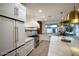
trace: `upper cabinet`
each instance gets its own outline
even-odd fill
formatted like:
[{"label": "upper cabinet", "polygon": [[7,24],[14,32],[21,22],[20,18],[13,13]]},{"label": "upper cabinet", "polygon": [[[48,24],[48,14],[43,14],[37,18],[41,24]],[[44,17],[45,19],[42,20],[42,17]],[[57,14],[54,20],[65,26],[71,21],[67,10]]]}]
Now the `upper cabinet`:
[{"label": "upper cabinet", "polygon": [[2,17],[0,17],[0,55],[2,55],[15,48],[15,43],[14,45],[15,39],[15,21],[13,20]]},{"label": "upper cabinet", "polygon": [[22,4],[18,3],[0,3],[0,15],[2,15],[13,18],[23,21],[27,20],[26,19],[26,9]]},{"label": "upper cabinet", "polygon": [[0,15],[2,15],[14,18],[14,3],[0,3]]},{"label": "upper cabinet", "polygon": [[15,6],[14,9],[14,17],[17,19],[24,21],[26,20],[26,9],[22,4],[16,3],[13,5]]}]

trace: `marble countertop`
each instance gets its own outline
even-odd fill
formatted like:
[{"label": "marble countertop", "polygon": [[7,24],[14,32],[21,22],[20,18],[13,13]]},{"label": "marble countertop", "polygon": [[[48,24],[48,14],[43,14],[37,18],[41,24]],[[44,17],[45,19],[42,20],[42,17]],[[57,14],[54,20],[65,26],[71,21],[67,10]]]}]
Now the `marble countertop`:
[{"label": "marble countertop", "polygon": [[51,36],[50,41],[49,49],[48,54],[48,56],[79,56],[79,40],[72,37],[67,37],[65,36],[66,39],[71,40],[71,43],[67,42],[64,42],[60,40],[64,37],[60,36]]}]

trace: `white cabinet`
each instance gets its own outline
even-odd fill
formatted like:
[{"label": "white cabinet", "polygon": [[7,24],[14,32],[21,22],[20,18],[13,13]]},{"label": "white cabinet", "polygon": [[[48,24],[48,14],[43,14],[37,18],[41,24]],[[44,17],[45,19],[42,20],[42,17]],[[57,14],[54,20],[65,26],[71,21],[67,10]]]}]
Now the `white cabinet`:
[{"label": "white cabinet", "polygon": [[5,56],[15,56],[16,55],[16,51],[14,51],[10,53]]},{"label": "white cabinet", "polygon": [[14,27],[15,26],[14,21],[6,18],[0,17],[0,53],[9,51],[9,50],[14,48],[14,30],[15,32]]},{"label": "white cabinet", "polygon": [[[25,35],[24,23],[18,21],[15,21],[11,19],[3,18],[3,17],[0,17],[0,54],[2,54],[2,53],[4,54],[10,51],[10,50],[12,50],[12,49],[17,47],[25,43],[26,36]],[[20,54],[22,55],[25,54],[25,51],[26,51],[24,46],[19,49],[19,52],[21,52]],[[12,52],[8,54],[10,56],[10,55],[15,55],[15,52]],[[15,22],[17,22],[15,23]],[[15,24],[17,24],[15,25]],[[17,44],[17,46],[16,45]]]},{"label": "white cabinet", "polygon": [[17,48],[17,54],[18,52],[19,56],[25,56],[26,54],[24,46],[20,47],[18,50]]},{"label": "white cabinet", "polygon": [[34,48],[34,40],[32,40],[28,42],[22,47],[17,50],[20,56],[25,56],[29,54]]},{"label": "white cabinet", "polygon": [[24,43],[26,38],[25,36],[25,32],[24,23],[16,21],[16,35],[17,47]]},{"label": "white cabinet", "polygon": [[26,21],[26,9],[22,4],[18,3],[0,3],[0,15],[2,15],[14,18],[22,21]]},{"label": "white cabinet", "polygon": [[0,3],[0,15],[2,15],[14,18],[14,3]]},{"label": "white cabinet", "polygon": [[16,3],[15,2],[14,13],[15,18],[23,21],[26,21],[26,9],[22,4]]},{"label": "white cabinet", "polygon": [[26,50],[26,55],[28,55],[34,48],[34,40],[30,40],[32,41],[27,42],[25,46]]}]

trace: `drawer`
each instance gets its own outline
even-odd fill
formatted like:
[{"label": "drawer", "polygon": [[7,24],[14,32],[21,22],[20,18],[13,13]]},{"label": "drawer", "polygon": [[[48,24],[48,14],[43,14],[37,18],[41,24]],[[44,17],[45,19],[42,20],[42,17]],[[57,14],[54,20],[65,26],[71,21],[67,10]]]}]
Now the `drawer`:
[{"label": "drawer", "polygon": [[28,42],[23,46],[18,49],[17,48],[17,52],[19,53],[19,56],[24,56],[28,55],[31,51],[33,48],[34,50],[34,40],[32,40]]},{"label": "drawer", "polygon": [[34,46],[35,45],[31,44],[27,46],[25,46],[26,54],[27,56],[32,50],[33,48],[34,50]]},{"label": "drawer", "polygon": [[18,49],[17,48],[17,53],[19,53],[19,56],[25,56],[26,55],[26,51],[24,46],[22,47]]},{"label": "drawer", "polygon": [[5,56],[15,56],[16,52],[14,51],[10,53]]},{"label": "drawer", "polygon": [[32,40],[28,42],[24,45],[28,45],[27,46],[31,44],[34,44],[34,40]]}]

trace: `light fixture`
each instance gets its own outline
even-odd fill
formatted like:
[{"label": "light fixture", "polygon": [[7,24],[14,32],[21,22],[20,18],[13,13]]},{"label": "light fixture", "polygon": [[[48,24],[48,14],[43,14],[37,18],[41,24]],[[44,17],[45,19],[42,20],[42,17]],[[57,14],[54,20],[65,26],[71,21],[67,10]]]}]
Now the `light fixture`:
[{"label": "light fixture", "polygon": [[65,25],[65,24],[69,24],[69,20],[65,17],[64,17],[63,21],[59,22],[61,23]]},{"label": "light fixture", "polygon": [[45,16],[42,17],[45,18]]},{"label": "light fixture", "polygon": [[78,23],[79,23],[79,13],[76,9],[75,7],[76,7],[74,3],[74,10],[69,13],[66,18],[67,19],[69,23],[75,23],[73,24]]},{"label": "light fixture", "polygon": [[79,9],[76,10],[79,11]]},{"label": "light fixture", "polygon": [[42,13],[42,10],[40,9],[37,11],[40,13]]}]

